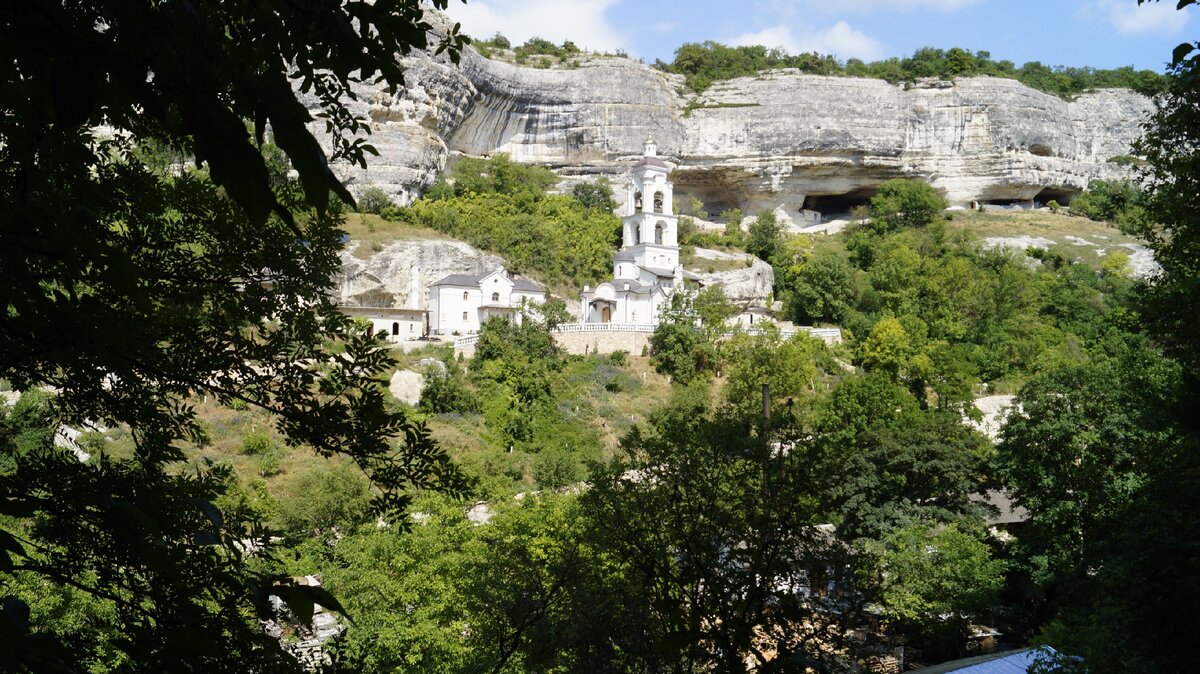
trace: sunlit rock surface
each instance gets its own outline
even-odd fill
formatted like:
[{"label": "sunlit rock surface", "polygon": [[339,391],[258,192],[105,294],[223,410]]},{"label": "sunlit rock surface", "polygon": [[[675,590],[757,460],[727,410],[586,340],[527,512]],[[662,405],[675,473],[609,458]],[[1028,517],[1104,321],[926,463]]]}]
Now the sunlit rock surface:
[{"label": "sunlit rock surface", "polygon": [[711,212],[735,206],[748,213],[771,207],[796,215],[803,207],[824,214],[842,213],[867,200],[879,182],[896,177],[926,178],[953,203],[1067,200],[1094,179],[1127,176],[1129,170],[1107,160],[1128,153],[1151,106],[1149,99],[1127,90],[1104,90],[1065,101],[1010,80],[984,77],[903,86],[870,79],[813,76],[785,70],[717,83],[699,97],[684,91],[682,79],[624,58],[593,58],[576,68],[535,69],[489,60],[468,49],[462,54],[461,67],[423,55],[403,58],[407,84],[394,95],[379,87],[361,87],[355,109],[369,118],[372,132],[367,140],[379,150],[366,169],[341,165],[336,169],[356,189],[378,183],[404,203],[416,197],[458,153],[476,156],[506,152],[519,161],[550,166],[568,178],[607,176],[619,182],[641,152],[643,139],[652,134],[661,154],[675,164],[676,191],[700,197]]}]

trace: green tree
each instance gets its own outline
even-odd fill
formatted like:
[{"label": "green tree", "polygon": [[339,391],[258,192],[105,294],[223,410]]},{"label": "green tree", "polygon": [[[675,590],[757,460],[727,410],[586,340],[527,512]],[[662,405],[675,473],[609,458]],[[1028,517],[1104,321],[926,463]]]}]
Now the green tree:
[{"label": "green tree", "polygon": [[1137,206],[1141,200],[1138,188],[1129,180],[1116,181],[1092,180],[1085,191],[1075,197],[1070,204],[1071,212],[1079,214],[1094,220],[1116,222],[1127,209]]},{"label": "green tree", "polygon": [[358,202],[358,208],[360,213],[380,214],[386,208],[394,206],[391,198],[386,191],[376,186],[371,186],[366,189],[360,194]]},{"label": "green tree", "polygon": [[1142,488],[1155,454],[1169,451],[1180,440],[1172,418],[1182,385],[1178,366],[1138,344],[1112,357],[1101,356],[1086,364],[1064,366],[1034,378],[1020,390],[1021,407],[1010,415],[1003,432],[998,465],[1001,478],[1015,490],[1017,502],[1030,510],[1033,529],[1024,540],[1031,553],[1044,558],[1053,577],[1067,580],[1093,567],[1093,545],[1121,523],[1116,519]]},{"label": "green tree", "polygon": [[882,183],[871,200],[872,228],[881,233],[906,228],[917,228],[926,226],[941,218],[947,203],[929,184],[918,180],[894,179]]},{"label": "green tree", "polygon": [[923,523],[916,523],[894,531],[878,542],[870,542],[867,547],[872,556],[885,618],[896,629],[926,648],[924,652],[939,648],[950,657],[960,656],[972,623],[986,619],[997,602],[1003,582],[1004,562],[993,558],[981,532],[969,532],[954,524],[932,527]]},{"label": "green tree", "polygon": [[[855,567],[853,555],[824,524],[809,494],[805,452],[771,453],[768,438],[746,433],[744,422],[711,414],[706,386],[678,387],[649,430],[636,429],[622,441],[622,455],[593,476],[593,488],[581,496],[591,519],[594,544],[625,564],[623,575],[637,601],[618,647],[649,655],[648,670],[734,672],[835,667],[837,648],[850,648],[844,628],[855,620],[861,607],[855,593],[827,596],[826,587],[845,588]],[[779,425],[769,437],[788,444],[795,441],[794,429]]]},{"label": "green tree", "polygon": [[877,539],[893,530],[915,522],[934,523],[973,522],[981,510],[969,497],[979,489],[986,461],[991,457],[987,440],[963,424],[960,411],[922,409],[915,397],[885,374],[877,373],[845,378],[819,405],[813,419],[813,478],[829,521],[837,523],[842,535],[851,540],[862,538]]},{"label": "green tree", "polygon": [[[287,442],[346,456],[373,477],[386,510],[402,508],[412,487],[463,490],[462,477],[420,425],[386,408],[378,379],[390,360],[379,344],[357,333],[327,300],[341,239],[339,202],[355,203],[327,166],[332,159],[361,164],[372,149],[358,134],[367,124],[347,107],[355,82],[378,80],[395,89],[404,79],[396,54],[431,46],[422,4],[405,0],[324,8],[321,22],[312,22],[312,7],[232,3],[134,3],[99,0],[68,4],[44,0],[0,8],[0,41],[10,75],[0,93],[0,199],[5,215],[0,226],[1,377],[23,391],[50,384],[59,391],[51,410],[53,421],[129,426],[135,447],[132,460],[99,457],[85,464],[49,446],[16,457],[16,470],[3,478],[4,573],[34,574],[57,587],[72,586],[92,596],[115,620],[103,626],[127,671],[233,671],[285,669],[295,664],[261,630],[257,618],[269,615],[268,594],[282,596],[301,620],[316,600],[336,610],[338,603],[272,573],[268,539],[251,513],[217,511],[211,503],[232,485],[227,467],[182,466],[184,443],[204,437],[186,398],[198,393],[271,411]],[[34,645],[55,630],[51,615],[0,623],[12,668],[36,672],[76,666],[87,654],[59,648],[52,663]],[[156,175],[139,159],[153,146],[193,158],[198,170]],[[326,122],[329,158],[307,127],[314,117],[292,86],[294,80]],[[438,46],[455,58],[463,41],[453,30]],[[266,550],[261,565],[247,562],[244,539]],[[23,598],[9,597],[8,614],[21,616]],[[300,178],[293,184],[280,169],[289,162]],[[110,138],[93,136],[101,124],[118,131]],[[265,145],[267,127],[277,151]],[[79,643],[66,633],[63,646]]]},{"label": "green tree", "polygon": [[855,299],[856,289],[853,269],[840,255],[822,254],[815,256],[804,265],[792,290],[789,307],[795,320],[836,322],[842,320],[850,311]]},{"label": "green tree", "polygon": [[282,530],[299,538],[327,536],[346,533],[368,520],[371,512],[370,482],[350,465],[335,463],[323,465],[314,463],[289,482],[279,499],[279,524]]},{"label": "green tree", "polygon": [[651,361],[658,372],[671,376],[674,382],[685,384],[710,371],[717,362],[716,338],[725,331],[725,321],[735,310],[720,288],[713,287],[699,292],[685,288],[678,288],[661,310],[659,321],[650,339]]},{"label": "green tree", "polygon": [[745,246],[747,251],[763,260],[768,261],[776,254],[780,246],[784,228],[779,222],[774,211],[767,210],[759,213],[754,222],[748,226],[748,235]]},{"label": "green tree", "polygon": [[602,179],[596,182],[577,183],[572,189],[571,195],[587,210],[597,209],[609,214],[617,206],[611,187],[606,179]]},{"label": "green tree", "polygon": [[819,372],[815,357],[824,349],[820,341],[803,334],[784,340],[776,332],[770,330],[758,335],[735,334],[723,347],[726,382],[723,392],[726,402],[735,409],[742,419],[755,420],[761,409],[761,387],[765,384],[770,387],[773,417],[790,413],[795,403],[801,403],[795,412],[807,407],[817,392]]},{"label": "green tree", "polygon": [[909,335],[900,321],[894,318],[885,318],[878,321],[860,347],[860,359],[866,369],[878,369],[895,377],[908,368],[910,358],[914,355],[913,348]]}]

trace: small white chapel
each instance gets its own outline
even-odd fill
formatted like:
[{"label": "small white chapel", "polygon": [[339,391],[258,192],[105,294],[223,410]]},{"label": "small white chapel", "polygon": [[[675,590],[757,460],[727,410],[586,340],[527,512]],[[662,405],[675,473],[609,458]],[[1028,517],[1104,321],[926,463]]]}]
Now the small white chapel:
[{"label": "small white chapel", "polygon": [[644,155],[634,167],[625,209],[629,214],[623,218],[622,245],[614,257],[613,280],[600,283],[594,290],[586,286],[580,296],[583,323],[608,323],[657,324],[661,306],[685,280],[696,280],[696,276],[683,270],[679,263],[678,219],[673,210],[672,184],[667,179],[671,169],[657,154],[656,145],[651,137],[644,143]]}]

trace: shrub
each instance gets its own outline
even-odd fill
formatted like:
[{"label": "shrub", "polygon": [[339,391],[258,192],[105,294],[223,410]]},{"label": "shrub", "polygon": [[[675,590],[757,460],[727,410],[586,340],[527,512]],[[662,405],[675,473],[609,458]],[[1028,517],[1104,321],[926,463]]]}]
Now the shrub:
[{"label": "shrub", "polygon": [[872,228],[880,234],[905,228],[918,228],[928,225],[941,216],[947,206],[946,202],[929,184],[919,180],[901,179],[895,179],[883,182],[871,200],[871,208]]},{"label": "shrub", "polygon": [[272,445],[266,452],[261,455],[259,466],[259,472],[262,477],[269,477],[280,473],[282,460],[287,454],[285,446]]},{"label": "shrub", "polygon": [[770,260],[779,247],[784,228],[778,221],[774,211],[767,210],[758,214],[756,220],[748,228],[746,246],[746,251],[764,260]]},{"label": "shrub", "polygon": [[243,454],[255,456],[265,455],[274,447],[274,442],[267,433],[259,431],[253,431],[244,435],[242,450]]},{"label": "shrub", "polygon": [[511,42],[501,33],[497,31],[490,40],[491,44],[498,48],[505,49],[511,49]]},{"label": "shrub", "polygon": [[1094,180],[1089,183],[1088,189],[1073,199],[1071,203],[1071,211],[1097,221],[1116,222],[1123,211],[1140,201],[1140,193],[1131,181],[1114,181]]},{"label": "shrub", "polygon": [[279,523],[284,531],[294,535],[307,536],[329,532],[334,529],[346,531],[370,518],[371,508],[370,484],[366,477],[350,465],[334,464],[313,464],[291,482],[279,499]]},{"label": "shrub", "polygon": [[358,197],[358,209],[360,213],[380,214],[384,208],[394,205],[389,194],[381,188],[377,186],[372,186],[365,189]]},{"label": "shrub", "polygon": [[627,364],[628,352],[623,350],[618,350],[611,353],[608,358],[609,363],[616,366],[624,366]]},{"label": "shrub", "polygon": [[392,205],[388,205],[381,209],[379,213],[380,217],[388,221],[396,222],[407,221],[408,209],[404,207]]}]

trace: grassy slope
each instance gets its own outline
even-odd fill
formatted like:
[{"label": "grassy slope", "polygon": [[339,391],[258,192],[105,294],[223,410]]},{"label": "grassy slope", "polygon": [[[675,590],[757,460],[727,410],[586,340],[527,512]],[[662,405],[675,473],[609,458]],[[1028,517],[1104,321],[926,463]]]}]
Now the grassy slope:
[{"label": "grassy slope", "polygon": [[[1075,259],[1092,266],[1098,266],[1103,257],[1097,254],[1099,250],[1111,251],[1115,248],[1129,254],[1129,249],[1119,248],[1120,244],[1145,244],[1140,240],[1123,234],[1115,227],[1107,223],[1093,221],[1083,217],[1036,211],[995,211],[987,212],[959,211],[953,213],[953,219],[949,224],[951,229],[966,229],[976,234],[979,238],[1029,236],[1040,237],[1056,242],[1049,249],[1061,253],[1068,259]],[[1099,247],[1068,241],[1068,235],[1099,244]]]}]

